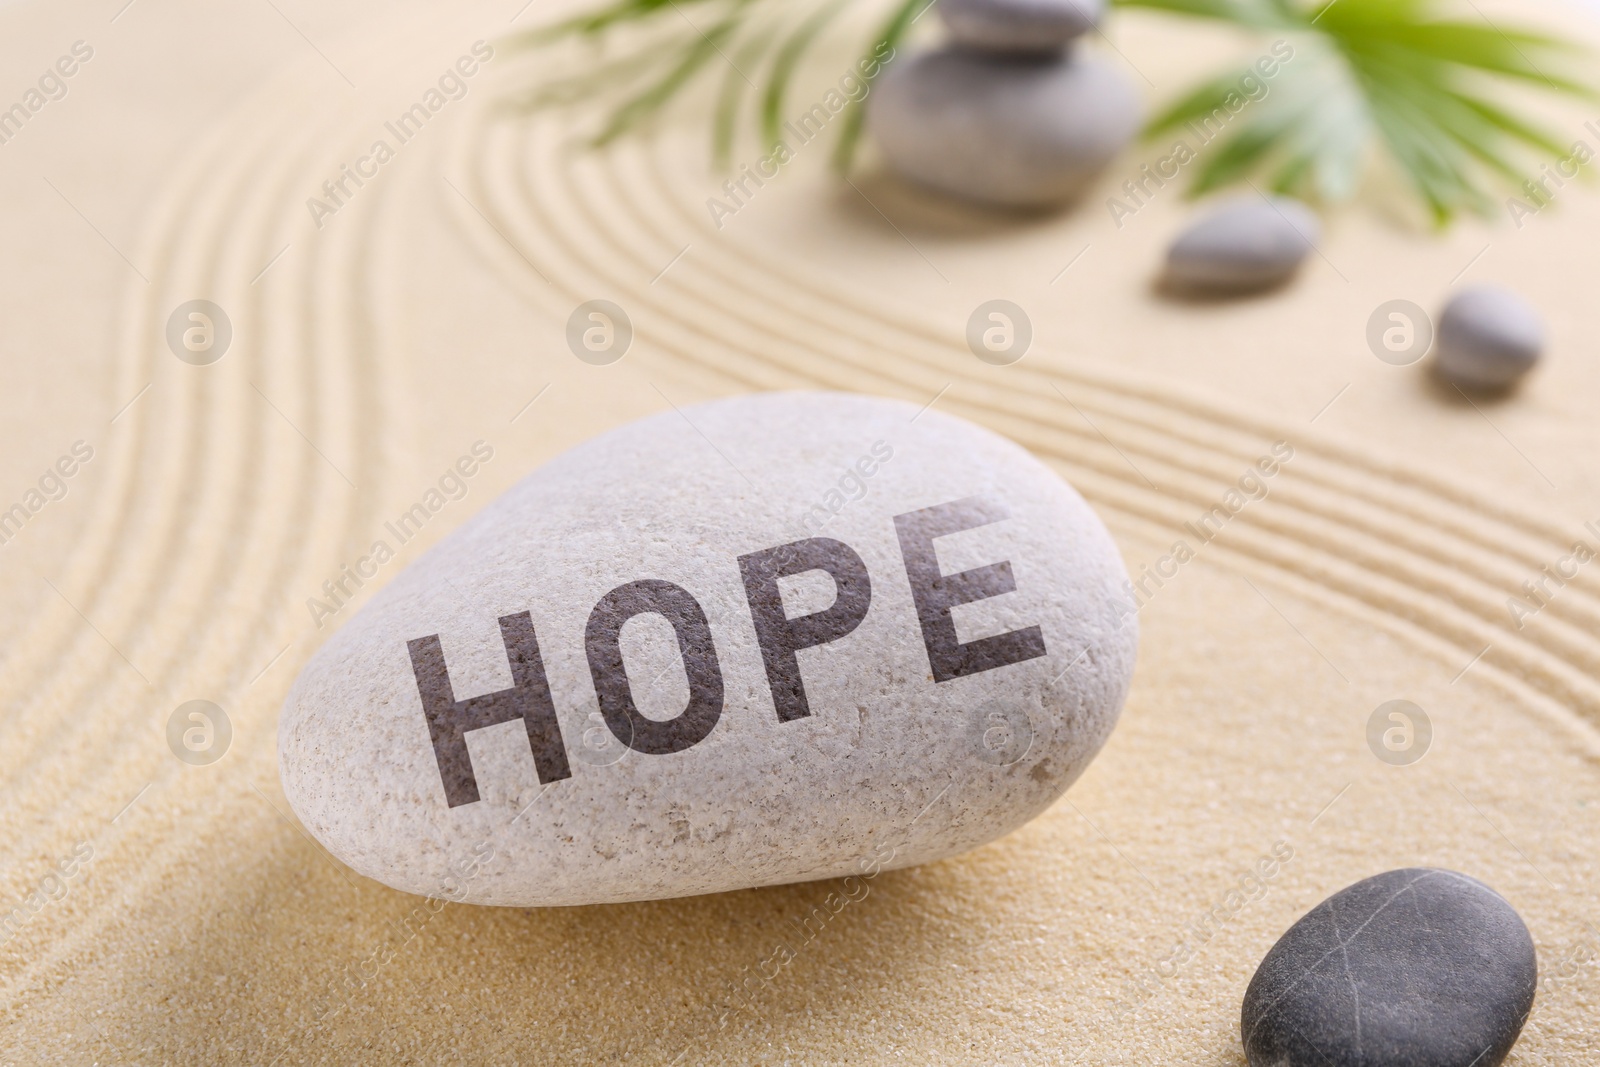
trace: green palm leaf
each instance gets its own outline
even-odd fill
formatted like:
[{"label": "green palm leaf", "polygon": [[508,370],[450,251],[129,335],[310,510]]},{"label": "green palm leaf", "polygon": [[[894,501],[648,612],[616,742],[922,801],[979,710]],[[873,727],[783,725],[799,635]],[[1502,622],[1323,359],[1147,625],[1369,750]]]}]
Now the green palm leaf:
[{"label": "green palm leaf", "polygon": [[832,0],[826,6],[816,11],[799,26],[786,40],[775,56],[762,102],[761,123],[765,146],[772,149],[780,141],[784,99],[799,60],[825,26],[840,10],[848,0]]},{"label": "green palm leaf", "polygon": [[[1542,33],[1491,22],[1466,0],[1113,0],[1117,9],[1136,8],[1223,23],[1293,40],[1297,55],[1269,82],[1270,93],[1229,118],[1220,137],[1207,140],[1189,190],[1195,196],[1238,182],[1258,180],[1283,193],[1329,203],[1353,196],[1374,159],[1384,158],[1399,171],[1433,219],[1442,226],[1464,211],[1492,211],[1496,189],[1518,186],[1537,160],[1565,155],[1560,138],[1500,103],[1499,86],[1514,84],[1572,98],[1600,99],[1600,94],[1571,71],[1590,59],[1580,47]],[[933,0],[613,0],[579,15],[511,39],[513,47],[542,48],[566,39],[589,40],[602,50],[615,39],[645,43],[619,58],[589,59],[578,73],[550,76],[526,103],[549,107],[591,98],[610,101],[594,140],[602,144],[642,127],[696,80],[708,74],[720,78],[711,121],[712,158],[729,167],[744,102],[755,98],[752,117],[764,149],[775,145],[804,60],[850,3],[882,9],[863,55],[869,61],[899,46]],[[1173,134],[1209,120],[1238,90],[1245,68],[1208,79],[1158,111],[1145,129],[1150,138]],[[862,131],[864,107],[854,100],[843,113],[833,158],[838,168],[850,169]]]},{"label": "green palm leaf", "polygon": [[[866,62],[881,54],[893,54],[892,50],[899,47],[915,20],[933,4],[934,0],[899,0],[899,2],[865,51],[862,62]],[[861,102],[855,101],[846,109],[844,122],[834,156],[835,166],[842,172],[848,171],[853,161],[854,153],[862,131],[865,109]]]},{"label": "green palm leaf", "polygon": [[[1511,81],[1563,95],[1595,99],[1595,90],[1564,71],[1584,55],[1577,47],[1541,33],[1446,17],[1443,0],[1337,0],[1316,6],[1296,6],[1284,0],[1115,0],[1122,7],[1141,7],[1289,32],[1310,54],[1282,67],[1272,92],[1296,99],[1293,109],[1272,98],[1247,114],[1199,170],[1190,191],[1194,196],[1267,170],[1274,189],[1322,200],[1340,200],[1355,192],[1365,141],[1372,135],[1413,188],[1436,223],[1444,225],[1463,211],[1491,212],[1496,188],[1518,185],[1534,168],[1529,155],[1562,157],[1566,150],[1554,134],[1486,98],[1500,81]],[[1147,136],[1158,136],[1216,109],[1238,80],[1218,77],[1201,85],[1159,114],[1147,127]],[[1299,90],[1313,81],[1321,87],[1315,94]],[[1305,134],[1318,129],[1323,145]]]}]

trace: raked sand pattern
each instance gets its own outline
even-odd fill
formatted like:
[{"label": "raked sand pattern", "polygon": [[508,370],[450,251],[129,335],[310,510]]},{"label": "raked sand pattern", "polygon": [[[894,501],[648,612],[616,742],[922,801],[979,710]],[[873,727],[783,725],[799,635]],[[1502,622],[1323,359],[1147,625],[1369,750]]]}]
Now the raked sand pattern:
[{"label": "raked sand pattern", "polygon": [[[1313,423],[1186,381],[1041,349],[1011,368],[980,364],[955,326],[779,247],[713,229],[702,131],[692,124],[597,155],[575,154],[562,116],[511,117],[489,105],[527,66],[502,52],[320,230],[304,203],[502,14],[389,18],[329,49],[371,94],[348,110],[318,106],[331,78],[317,55],[268,82],[178,161],[147,211],[113,338],[104,347],[108,429],[96,445],[94,495],[26,625],[13,624],[1,667],[0,899],[22,916],[0,947],[0,1062],[926,1063],[1239,1064],[1238,1001],[1257,961],[1284,927],[1335,889],[1390,866],[1451,866],[1486,881],[1512,900],[1534,933],[1545,981],[1513,1065],[1592,1059],[1600,984],[1594,849],[1600,814],[1600,596],[1586,571],[1519,630],[1506,599],[1583,535],[1581,524],[1491,463],[1449,465],[1386,448],[1352,424]],[[304,606],[478,438],[497,447],[478,485],[430,519],[417,543],[433,541],[554,450],[645,411],[744,390],[843,388],[938,405],[1016,439],[1069,479],[1107,520],[1142,588],[1140,665],[1121,727],[1080,784],[1035,823],[970,855],[873,878],[866,894],[830,911],[827,882],[653,903],[563,910],[480,909],[405,897],[339,867],[292,822],[278,784],[275,737],[281,696],[322,636]],[[176,362],[162,337],[170,308],[200,294],[228,308],[235,336],[222,362],[199,369]],[[572,307],[600,296],[626,307],[638,337],[614,367],[582,366],[560,340]],[[1367,750],[1368,715],[1393,698],[1413,699],[1432,716],[1433,746],[1421,763],[1390,767]],[[173,758],[164,733],[172,707],[199,696],[225,707],[234,733],[226,756],[199,768]],[[1260,499],[1237,505],[1214,537],[1197,526],[1280,441],[1293,450]],[[422,350],[447,305],[475,327],[452,352]],[[875,224],[902,272],[928,269],[923,250]],[[440,289],[417,285],[429,254],[452,268]],[[942,246],[945,262],[986,254],[972,241]],[[994,294],[958,279],[962,308]],[[485,351],[518,368],[485,378]],[[1596,446],[1592,420],[1566,429]],[[417,554],[408,544],[378,583]],[[1419,420],[1445,418],[1424,395]],[[792,187],[828,179],[797,169]],[[1572,217],[1600,235],[1593,210]]]}]

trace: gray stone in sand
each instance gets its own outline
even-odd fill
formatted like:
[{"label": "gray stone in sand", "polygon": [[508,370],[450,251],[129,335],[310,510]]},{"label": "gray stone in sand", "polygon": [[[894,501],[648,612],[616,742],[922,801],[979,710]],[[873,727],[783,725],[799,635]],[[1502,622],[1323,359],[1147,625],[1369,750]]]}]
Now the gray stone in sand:
[{"label": "gray stone in sand", "polygon": [[397,576],[324,644],[296,681],[284,707],[278,743],[284,792],[307,829],[344,863],[395,888],[487,905],[568,905],[662,898],[840,876],[862,876],[955,854],[1003,835],[1046,809],[1081,774],[1114,727],[1133,669],[1138,627],[1120,554],[1103,525],[1076,491],[1020,447],[976,425],[904,402],[838,394],[792,393],[731,398],[643,419],[586,442],[535,471]]},{"label": "gray stone in sand", "polygon": [[1533,1003],[1537,978],[1535,947],[1528,931],[1511,904],[1481,882],[1447,870],[1414,868],[1391,871],[1363,880],[1333,895],[1292,926],[1263,959],[1244,996],[1241,1030],[1250,1067],[1498,1067],[1514,1045]]},{"label": "gray stone in sand", "polygon": [[1166,265],[1168,282],[1181,289],[1221,293],[1254,291],[1280,284],[1291,276],[1320,239],[1321,229],[1317,216],[1301,202],[1283,197],[1267,199],[1252,194],[1223,204],[1185,230],[1169,248]]},{"label": "gray stone in sand", "polygon": [[1105,0],[938,0],[938,10],[954,41],[967,47],[997,52],[1019,53],[1032,52],[1061,52],[1073,40],[1092,29],[1103,13]]},{"label": "gray stone in sand", "polygon": [[1436,369],[1443,378],[1462,387],[1487,390],[1500,389],[1514,384],[1538,362],[1544,346],[1544,328],[1538,311],[1517,293],[1503,287],[1486,285],[1465,289],[1452,298],[1439,316]]},{"label": "gray stone in sand", "polygon": [[894,170],[910,180],[951,195],[993,205],[1029,208],[1056,206],[1077,197],[1132,138],[1142,122],[1139,99],[1119,71],[1093,57],[1003,56],[951,47],[911,57],[888,66],[868,100],[868,124]]}]

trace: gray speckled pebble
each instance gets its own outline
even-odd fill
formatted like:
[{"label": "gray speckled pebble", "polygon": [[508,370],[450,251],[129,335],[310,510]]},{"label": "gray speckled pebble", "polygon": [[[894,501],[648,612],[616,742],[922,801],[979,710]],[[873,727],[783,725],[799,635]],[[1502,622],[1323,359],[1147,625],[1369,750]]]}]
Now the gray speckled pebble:
[{"label": "gray speckled pebble", "polygon": [[1452,298],[1441,313],[1438,325],[1436,370],[1442,377],[1463,387],[1481,389],[1502,389],[1516,382],[1538,362],[1544,346],[1544,328],[1538,311],[1517,293],[1503,287],[1486,285],[1465,289]]},{"label": "gray speckled pebble", "polygon": [[1141,108],[1135,93],[1120,72],[1092,57],[1011,57],[951,48],[910,57],[888,66],[868,102],[868,124],[894,170],[907,178],[945,193],[980,202],[1011,207],[1057,206],[1077,196],[1134,136],[1141,122]]},{"label": "gray speckled pebble", "polygon": [[401,573],[323,645],[299,676],[283,708],[278,745],[284,791],[303,824],[331,853],[361,873],[402,890],[495,905],[567,905],[660,898],[857,874],[947,857],[999,837],[1042,812],[1079,776],[1112,731],[1132,673],[1138,630],[1119,553],[1100,521],[1075,490],[1018,446],[970,423],[904,402],[839,394],[793,393],[743,397],[673,410],[608,432],[543,465]]},{"label": "gray speckled pebble", "polygon": [[1167,259],[1167,280],[1179,288],[1215,292],[1246,292],[1280,284],[1293,274],[1320,238],[1321,228],[1317,216],[1301,202],[1286,198],[1265,199],[1253,194],[1223,204],[1187,228],[1171,245]]},{"label": "gray speckled pebble", "polygon": [[968,47],[998,52],[1060,52],[1073,40],[1092,29],[1103,13],[1105,0],[938,0],[938,10],[954,41]]},{"label": "gray speckled pebble", "polygon": [[1535,947],[1528,931],[1511,905],[1482,882],[1445,870],[1414,868],[1385,872],[1341,890],[1298,921],[1268,952],[1246,991],[1240,1028],[1251,1067],[1496,1067],[1506,1058],[1532,1007],[1537,979]]}]

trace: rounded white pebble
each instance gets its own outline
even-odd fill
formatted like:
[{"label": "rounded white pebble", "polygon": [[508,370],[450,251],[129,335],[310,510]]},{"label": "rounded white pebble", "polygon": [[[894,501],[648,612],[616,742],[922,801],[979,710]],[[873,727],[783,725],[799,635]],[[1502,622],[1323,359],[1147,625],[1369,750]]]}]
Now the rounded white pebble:
[{"label": "rounded white pebble", "polygon": [[303,825],[334,855],[364,875],[405,891],[491,905],[569,905],[662,898],[840,876],[862,877],[959,853],[1007,833],[1042,812],[1080,775],[1112,731],[1134,669],[1137,618],[1120,555],[1101,522],[1073,488],[1015,444],[962,420],[896,400],[794,392],[717,401],[644,419],[595,438],[539,468],[405,570],[323,645],[297,679],[281,715],[279,748],[283,789]]}]

